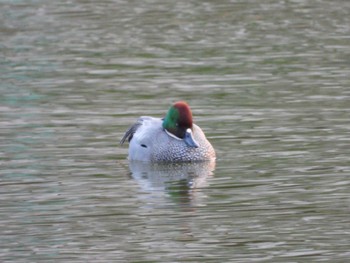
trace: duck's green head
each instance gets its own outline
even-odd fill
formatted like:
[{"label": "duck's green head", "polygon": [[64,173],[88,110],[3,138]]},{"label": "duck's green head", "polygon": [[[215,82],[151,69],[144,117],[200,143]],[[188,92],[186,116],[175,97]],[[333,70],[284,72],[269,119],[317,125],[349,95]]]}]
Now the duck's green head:
[{"label": "duck's green head", "polygon": [[175,139],[183,140],[188,146],[193,147],[198,147],[198,143],[194,140],[192,132],[192,125],[193,127],[192,118],[192,114],[188,104],[183,101],[179,101],[170,107],[168,111],[166,116],[163,121],[163,127],[167,132],[171,136],[177,138]]}]

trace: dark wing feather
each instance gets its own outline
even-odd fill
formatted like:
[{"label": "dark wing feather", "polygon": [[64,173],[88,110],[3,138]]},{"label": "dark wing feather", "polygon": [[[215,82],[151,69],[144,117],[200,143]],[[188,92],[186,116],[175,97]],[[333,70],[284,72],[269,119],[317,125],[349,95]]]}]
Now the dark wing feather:
[{"label": "dark wing feather", "polygon": [[128,142],[130,142],[133,136],[136,131],[142,124],[142,120],[140,118],[136,123],[131,126],[126,132],[120,142],[120,146],[121,145],[126,141],[127,138]]}]

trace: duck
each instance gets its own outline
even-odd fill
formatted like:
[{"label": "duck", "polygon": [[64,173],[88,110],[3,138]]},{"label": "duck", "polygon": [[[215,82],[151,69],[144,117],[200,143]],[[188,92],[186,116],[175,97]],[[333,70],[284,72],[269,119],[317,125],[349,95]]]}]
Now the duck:
[{"label": "duck", "polygon": [[139,161],[155,163],[162,163],[195,162],[215,160],[216,156],[214,148],[208,140],[200,127],[193,123],[192,113],[188,104],[184,101],[178,101],[171,106],[164,118],[159,118],[147,116],[140,116],[137,120],[125,133],[119,144],[123,145],[127,139],[129,143],[128,159],[131,161]]}]

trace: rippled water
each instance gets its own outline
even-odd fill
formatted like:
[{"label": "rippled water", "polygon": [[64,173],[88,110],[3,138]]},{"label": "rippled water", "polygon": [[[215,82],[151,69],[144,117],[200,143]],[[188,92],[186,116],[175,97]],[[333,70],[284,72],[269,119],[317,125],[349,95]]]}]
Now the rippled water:
[{"label": "rippled water", "polygon": [[[0,193],[0,261],[5,262],[70,262],[111,261],[134,262],[304,262],[321,261],[346,262],[350,257],[349,213],[350,209],[350,123],[350,36],[350,1],[344,1],[167,1],[20,1],[0,0],[0,7],[0,128]],[[192,106],[195,122],[201,126],[217,151],[217,163],[187,165],[146,165],[127,163],[127,147],[117,145],[124,132],[140,115],[163,116],[171,104],[181,98]]]}]

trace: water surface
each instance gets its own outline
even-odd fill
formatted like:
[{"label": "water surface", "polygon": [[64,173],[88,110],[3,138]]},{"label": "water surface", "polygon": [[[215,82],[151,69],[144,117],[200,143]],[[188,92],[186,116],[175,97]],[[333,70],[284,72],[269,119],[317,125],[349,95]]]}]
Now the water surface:
[{"label": "water surface", "polygon": [[[155,1],[9,1],[3,0],[0,4],[0,111],[0,186],[1,195],[0,216],[1,262],[86,262],[90,261],[153,262],[314,262],[321,261],[346,262],[350,256],[349,212],[350,208],[349,121],[350,1],[214,1]],[[184,99],[191,105],[196,123],[202,127],[217,152],[216,164],[155,166],[131,164],[126,160],[127,146],[119,147],[119,141],[127,128],[141,115],[163,117],[171,103]]]}]

